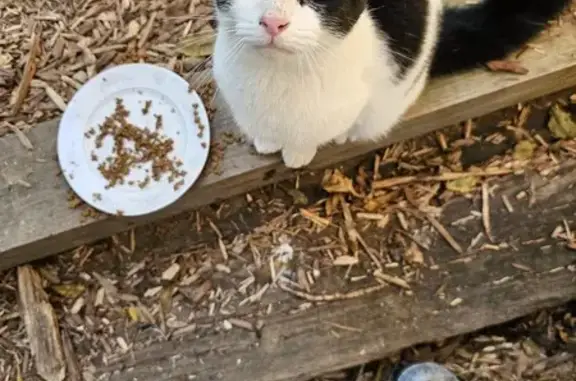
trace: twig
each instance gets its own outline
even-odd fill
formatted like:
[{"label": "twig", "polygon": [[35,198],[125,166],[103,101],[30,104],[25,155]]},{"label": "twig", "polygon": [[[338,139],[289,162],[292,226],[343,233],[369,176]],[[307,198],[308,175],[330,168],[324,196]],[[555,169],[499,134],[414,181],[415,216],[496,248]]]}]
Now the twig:
[{"label": "twig", "polygon": [[488,185],[485,181],[482,185],[482,218],[485,232],[490,241],[494,242],[491,228],[490,215],[490,209],[489,192]]},{"label": "twig", "polygon": [[460,254],[464,252],[462,248],[459,244],[444,227],[437,219],[430,215],[426,215],[427,218],[433,226],[438,232],[449,244],[452,248]]},{"label": "twig", "polygon": [[319,295],[295,290],[287,286],[287,285],[280,281],[281,282],[277,282],[278,287],[284,291],[289,293],[302,299],[313,302],[325,302],[341,300],[345,300],[352,299],[364,296],[378,291],[388,286],[387,284],[381,284],[350,292],[346,293],[336,293],[325,295]]},{"label": "twig", "polygon": [[376,190],[417,182],[435,182],[455,180],[472,176],[482,177],[499,176],[507,175],[513,173],[513,171],[508,169],[494,169],[490,170],[465,172],[448,172],[432,176],[404,176],[385,179],[376,181],[372,183],[372,188]]},{"label": "twig", "polygon": [[32,33],[29,53],[27,62],[24,69],[22,78],[18,88],[16,94],[12,108],[12,116],[17,115],[28,93],[29,88],[37,69],[36,58],[40,50],[40,38],[41,34],[39,30],[37,30]]},{"label": "twig", "polygon": [[407,290],[411,290],[410,286],[405,280],[400,278],[396,276],[392,276],[385,274],[381,271],[380,270],[376,270],[375,272],[374,270],[374,276],[379,279],[384,281],[385,282],[396,286]]}]

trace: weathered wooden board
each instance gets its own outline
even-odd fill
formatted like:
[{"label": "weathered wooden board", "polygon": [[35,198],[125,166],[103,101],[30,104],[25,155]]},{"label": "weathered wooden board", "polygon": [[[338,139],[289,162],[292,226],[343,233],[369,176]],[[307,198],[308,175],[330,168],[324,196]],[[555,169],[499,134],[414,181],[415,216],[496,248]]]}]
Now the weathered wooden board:
[{"label": "weathered wooden board", "polygon": [[[112,217],[99,220],[83,220],[78,210],[71,210],[66,202],[68,189],[57,165],[55,147],[57,120],[36,126],[28,135],[35,148],[31,151],[26,150],[14,136],[0,137],[0,259],[0,269],[38,259],[89,242],[103,238],[136,225],[152,221],[238,194],[292,175],[293,172],[284,167],[277,156],[264,157],[253,155],[247,145],[230,146],[225,150],[221,175],[208,174],[178,202],[161,212],[135,219]],[[491,73],[482,70],[434,81],[418,103],[408,114],[402,124],[383,142],[361,145],[348,145],[328,148],[318,155],[310,168],[319,168],[346,160],[394,142],[412,137],[520,102],[576,85],[576,26],[566,22],[560,29],[538,41],[547,54],[531,50],[523,54],[520,61],[531,71],[526,75]],[[230,117],[222,113],[213,124],[214,136],[231,129]]]},{"label": "weathered wooden board", "polygon": [[[502,181],[491,199],[490,214],[494,243],[508,243],[508,249],[471,251],[464,256],[456,253],[442,240],[437,240],[424,256],[433,258],[440,268],[436,271],[424,270],[422,283],[414,287],[414,296],[399,296],[397,289],[389,288],[371,296],[343,302],[335,302],[308,309],[304,312],[267,318],[259,336],[240,329],[208,337],[192,337],[160,343],[128,354],[114,363],[98,369],[99,381],[172,381],[189,379],[231,381],[241,380],[262,381],[308,380],[317,375],[384,357],[412,345],[439,340],[504,322],[548,306],[556,305],[576,297],[576,252],[567,248],[565,242],[551,237],[551,233],[565,221],[572,231],[576,225],[576,165],[571,163],[562,173],[550,181],[545,181],[537,175],[523,175]],[[464,247],[483,229],[481,218],[472,219],[453,227],[450,223],[470,215],[470,209],[481,210],[481,200],[479,196],[475,200],[457,199],[446,205],[441,221]],[[515,210],[510,214],[503,204],[501,195],[506,195]],[[521,191],[528,191],[532,196],[519,200],[515,197]],[[462,301],[458,305],[450,303],[458,297]],[[443,299],[437,291],[442,287]]]}]

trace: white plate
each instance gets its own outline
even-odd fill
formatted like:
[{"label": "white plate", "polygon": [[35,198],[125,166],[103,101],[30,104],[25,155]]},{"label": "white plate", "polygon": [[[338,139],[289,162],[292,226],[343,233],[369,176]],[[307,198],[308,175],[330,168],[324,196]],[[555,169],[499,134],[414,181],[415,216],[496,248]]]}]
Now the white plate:
[{"label": "white plate", "polygon": [[[202,101],[196,92],[189,92],[188,83],[178,75],[166,69],[148,64],[128,64],[109,69],[92,78],[77,92],[69,103],[59,126],[57,146],[59,162],[64,176],[77,195],[88,204],[103,212],[128,216],[144,215],[162,209],[180,198],[197,180],[207,160],[210,142],[210,131],[208,118]],[[137,183],[146,179],[151,163],[132,168],[123,185],[117,185],[107,189],[108,182],[98,170],[98,165],[111,155],[113,145],[111,136],[105,139],[101,148],[97,148],[94,137],[87,137],[92,128],[98,133],[100,124],[114,112],[117,98],[121,98],[125,107],[130,113],[128,120],[136,126],[155,130],[156,114],[162,115],[163,121],[162,135],[174,140],[174,149],[168,157],[183,162],[179,169],[186,172],[185,176],[170,183],[167,173],[158,181],[151,180],[143,189]],[[205,126],[202,137],[198,136],[199,126],[194,122],[193,104],[198,104],[198,111],[201,123]],[[142,111],[147,100],[153,102],[146,116]],[[185,181],[179,188],[174,185],[181,180]],[[94,161],[94,153],[99,160]]]}]

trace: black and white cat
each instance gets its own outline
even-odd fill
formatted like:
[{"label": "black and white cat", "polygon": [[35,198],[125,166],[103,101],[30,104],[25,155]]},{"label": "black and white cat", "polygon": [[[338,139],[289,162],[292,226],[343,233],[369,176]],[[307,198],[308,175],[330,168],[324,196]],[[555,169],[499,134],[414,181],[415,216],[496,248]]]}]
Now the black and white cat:
[{"label": "black and white cat", "polygon": [[263,155],[281,151],[286,167],[297,168],[310,164],[319,147],[333,141],[338,142],[378,139],[388,133],[421,93],[430,75],[440,75],[466,69],[505,56],[541,31],[548,21],[564,9],[572,0],[486,0],[477,4],[460,7],[443,7],[443,0],[216,0],[218,29],[213,62],[214,78],[239,127],[252,140],[257,151]]}]

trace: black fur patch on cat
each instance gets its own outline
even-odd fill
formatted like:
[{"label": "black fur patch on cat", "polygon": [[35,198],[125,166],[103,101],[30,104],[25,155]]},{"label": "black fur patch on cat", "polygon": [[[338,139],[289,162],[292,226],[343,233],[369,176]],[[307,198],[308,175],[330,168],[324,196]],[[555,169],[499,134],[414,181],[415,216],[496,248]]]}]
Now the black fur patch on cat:
[{"label": "black fur patch on cat", "polygon": [[571,0],[485,0],[478,4],[459,8],[449,8],[445,11],[440,38],[433,61],[431,69],[431,75],[442,75],[479,66],[491,60],[501,59],[523,45],[545,28],[548,21],[556,16],[571,3]]},{"label": "black fur patch on cat", "polygon": [[340,36],[344,36],[349,33],[349,32],[356,23],[361,14],[365,10],[366,4],[366,0],[297,0],[302,4],[307,4],[317,12],[320,14],[323,25],[333,33]]},{"label": "black fur patch on cat", "polygon": [[381,32],[387,37],[392,54],[399,67],[399,78],[403,77],[405,73],[413,64],[420,54],[426,26],[426,17],[428,5],[428,0],[299,0],[302,4],[307,4],[316,10],[321,16],[324,25],[337,35],[343,36],[350,32],[360,16],[368,8],[372,16]]},{"label": "black fur patch on cat", "polygon": [[387,39],[390,52],[399,67],[399,79],[403,78],[406,72],[414,63],[420,54],[425,35],[428,9],[428,0],[368,0],[368,8],[379,29]]},{"label": "black fur patch on cat", "polygon": [[233,0],[215,0],[215,4],[218,9],[222,11],[227,11],[231,8],[231,4]]}]

